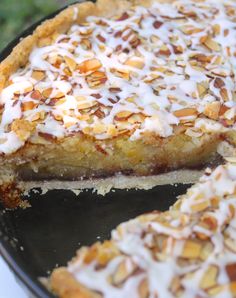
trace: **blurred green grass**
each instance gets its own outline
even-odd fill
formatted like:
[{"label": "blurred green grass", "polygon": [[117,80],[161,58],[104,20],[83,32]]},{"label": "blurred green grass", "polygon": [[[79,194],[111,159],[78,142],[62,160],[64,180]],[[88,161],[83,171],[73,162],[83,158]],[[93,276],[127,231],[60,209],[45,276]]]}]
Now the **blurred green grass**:
[{"label": "blurred green grass", "polygon": [[17,0],[0,0],[0,50],[4,48],[7,44],[24,30],[28,26],[33,23],[48,15],[59,8],[72,3],[76,0]]}]

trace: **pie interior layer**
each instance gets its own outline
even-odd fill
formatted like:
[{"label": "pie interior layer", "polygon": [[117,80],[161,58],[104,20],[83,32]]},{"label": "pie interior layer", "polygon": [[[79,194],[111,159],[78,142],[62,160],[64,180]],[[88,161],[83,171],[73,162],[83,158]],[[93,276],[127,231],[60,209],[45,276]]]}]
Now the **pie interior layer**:
[{"label": "pie interior layer", "polygon": [[213,171],[208,168],[197,184],[188,189],[187,193],[179,197],[175,205],[166,212],[154,212],[143,215],[120,225],[112,232],[111,239],[102,243],[98,242],[90,247],[84,247],[78,250],[76,257],[69,263],[68,267],[58,268],[54,270],[50,278],[50,287],[58,297],[67,298],[100,298],[104,297],[121,298],[131,297],[136,298],[156,297],[161,298],[184,297],[190,298],[205,297],[236,297],[236,205],[236,164],[229,163],[218,167]]},{"label": "pie interior layer", "polygon": [[[166,171],[182,168],[195,168],[218,159],[218,147],[225,143],[231,152],[223,155],[235,154],[233,149],[236,141],[235,125],[236,115],[236,88],[235,84],[236,54],[236,3],[232,1],[190,1],[114,1],[100,0],[95,4],[89,2],[72,6],[54,18],[40,25],[34,33],[21,42],[7,59],[0,64],[0,154],[0,162],[2,170],[2,193],[8,193],[10,184],[17,180],[40,180],[44,179],[75,180],[85,178],[110,176],[118,173],[140,176],[153,175]],[[7,176],[9,181],[6,187]]]}]

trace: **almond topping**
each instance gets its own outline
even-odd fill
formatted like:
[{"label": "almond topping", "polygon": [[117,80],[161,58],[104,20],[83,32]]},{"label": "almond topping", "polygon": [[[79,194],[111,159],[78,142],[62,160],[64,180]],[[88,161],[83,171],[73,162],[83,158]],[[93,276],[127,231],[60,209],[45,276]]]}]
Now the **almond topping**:
[{"label": "almond topping", "polygon": [[126,60],[125,65],[127,65],[135,68],[142,69],[144,68],[145,64],[143,60],[142,59],[133,57],[134,58],[128,58],[130,59]]},{"label": "almond topping", "polygon": [[187,240],[184,245],[183,252],[182,250],[181,257],[189,259],[194,259],[199,257],[201,250],[201,245],[195,241],[189,240]]},{"label": "almond topping", "polygon": [[78,68],[78,69],[81,73],[85,73],[98,70],[102,65],[99,60],[94,58],[94,59],[84,61],[83,63],[79,64],[77,68]]},{"label": "almond topping", "polygon": [[53,90],[52,88],[48,88],[48,89],[43,90],[42,95],[44,98],[44,99],[48,99],[50,96]]},{"label": "almond topping", "polygon": [[200,285],[201,289],[205,290],[206,289],[210,288],[216,285],[216,281],[218,273],[218,267],[211,265],[210,265],[206,271],[201,281],[200,280]]},{"label": "almond topping", "polygon": [[133,113],[129,111],[122,111],[118,113],[117,113],[115,117],[113,118],[117,121],[124,121],[129,120],[127,119],[133,115]]},{"label": "almond topping", "polygon": [[214,87],[220,89],[225,86],[225,81],[224,83],[223,79],[219,78],[216,78],[214,82]]},{"label": "almond topping", "polygon": [[33,79],[38,80],[36,81],[40,81],[43,80],[46,76],[45,72],[43,71],[37,70],[33,70],[32,75],[31,75]]},{"label": "almond topping", "polygon": [[69,57],[65,56],[64,59],[71,72],[72,72],[76,69],[77,65],[76,61],[73,59]]},{"label": "almond topping", "polygon": [[231,282],[232,281],[236,281],[236,263],[233,263],[226,265],[226,271],[228,276]]},{"label": "almond topping", "polygon": [[196,109],[194,108],[186,108],[182,109],[174,111],[173,115],[174,113],[174,115],[179,118],[193,116],[197,116],[198,113]]},{"label": "almond topping", "polygon": [[219,118],[219,114],[221,106],[220,102],[214,101],[216,102],[208,103],[205,107],[204,114],[209,118],[215,120],[217,120]]},{"label": "almond topping", "polygon": [[26,102],[22,102],[21,107],[22,105],[22,109],[24,112],[30,110],[32,110],[38,105],[32,101],[28,101]]},{"label": "almond topping", "polygon": [[15,119],[12,124],[11,127],[12,131],[14,131],[21,141],[26,141],[34,131],[35,129],[35,124],[27,120],[21,119]]},{"label": "almond topping", "polygon": [[213,51],[217,51],[217,52],[221,50],[221,46],[209,36],[207,36],[202,38],[201,38],[200,42],[201,42],[209,49]]},{"label": "almond topping", "polygon": [[38,90],[36,90],[31,93],[31,98],[37,100],[41,100],[42,99],[42,95],[40,91]]}]

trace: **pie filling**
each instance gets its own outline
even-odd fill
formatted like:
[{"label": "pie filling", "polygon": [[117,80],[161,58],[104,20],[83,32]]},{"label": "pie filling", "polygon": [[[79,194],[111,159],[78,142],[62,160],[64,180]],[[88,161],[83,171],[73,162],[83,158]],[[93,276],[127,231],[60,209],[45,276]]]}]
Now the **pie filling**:
[{"label": "pie filling", "polygon": [[[235,76],[236,62],[236,4],[232,1],[176,1],[170,4],[165,4],[155,1],[148,6],[133,5],[131,1],[124,1],[118,5],[124,6],[122,13],[110,17],[101,16],[102,1],[95,4],[87,3],[73,6],[73,20],[77,19],[86,6],[90,14],[92,5],[94,16],[88,15],[84,21],[72,24],[64,33],[55,32],[43,40],[38,29],[30,38],[36,37],[34,48],[29,40],[24,40],[18,54],[16,49],[7,59],[0,64],[1,92],[0,147],[3,183],[9,173],[11,182],[17,180],[37,180],[48,179],[73,180],[85,178],[110,176],[119,173],[141,176],[154,175],[162,172],[180,168],[195,168],[217,159],[217,148],[227,142],[226,148],[235,146],[236,96]],[[31,46],[33,48],[27,60],[18,70],[7,73],[6,69],[14,69],[15,55],[23,55]],[[42,32],[50,31],[56,21],[51,20],[40,27]]]}]

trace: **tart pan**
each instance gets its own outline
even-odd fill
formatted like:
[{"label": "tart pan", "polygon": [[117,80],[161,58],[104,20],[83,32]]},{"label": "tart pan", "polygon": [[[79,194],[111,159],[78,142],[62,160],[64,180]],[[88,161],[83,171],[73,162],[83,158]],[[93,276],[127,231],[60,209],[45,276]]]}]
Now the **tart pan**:
[{"label": "tart pan", "polygon": [[[40,190],[30,192],[26,199],[30,202],[31,207],[26,209],[6,210],[0,204],[0,253],[9,265],[16,275],[17,279],[27,291],[30,297],[44,298],[51,298],[55,297],[39,282],[39,277],[46,277],[56,265],[63,266],[74,256],[75,252],[80,246],[89,245],[97,241],[109,239],[111,230],[121,223],[149,211],[158,210],[163,211],[168,209],[175,201],[177,196],[185,192],[189,185],[176,184],[178,185],[166,185],[158,186],[150,190],[118,190],[112,191],[104,197],[96,194],[91,191],[84,191],[77,197],[73,192],[66,190],[52,190],[43,195],[40,194]],[[35,28],[44,20],[55,16],[60,11],[58,11],[30,27],[14,40],[4,49],[0,55],[0,61],[8,56],[13,48],[18,43],[20,39],[32,33]]]}]

